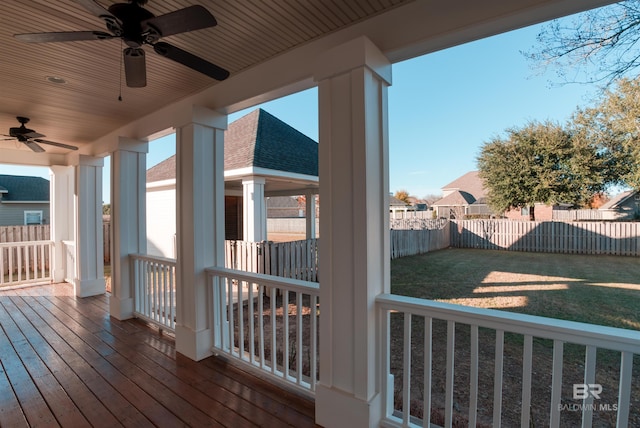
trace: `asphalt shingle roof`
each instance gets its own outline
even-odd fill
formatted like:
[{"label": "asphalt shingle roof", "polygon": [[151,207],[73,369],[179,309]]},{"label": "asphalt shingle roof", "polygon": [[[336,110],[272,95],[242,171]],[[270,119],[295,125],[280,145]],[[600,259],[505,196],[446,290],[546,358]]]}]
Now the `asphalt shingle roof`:
[{"label": "asphalt shingle roof", "polygon": [[[257,109],[231,123],[225,132],[224,149],[224,167],[225,171],[249,167],[255,167],[314,176],[318,176],[318,143],[279,119],[262,109]],[[147,170],[147,182],[152,182],[175,178],[176,174],[175,155]]]},{"label": "asphalt shingle roof", "polygon": [[0,189],[7,190],[2,192],[2,201],[39,201],[48,202],[50,198],[50,188],[49,181],[41,177],[6,175],[0,175]]}]

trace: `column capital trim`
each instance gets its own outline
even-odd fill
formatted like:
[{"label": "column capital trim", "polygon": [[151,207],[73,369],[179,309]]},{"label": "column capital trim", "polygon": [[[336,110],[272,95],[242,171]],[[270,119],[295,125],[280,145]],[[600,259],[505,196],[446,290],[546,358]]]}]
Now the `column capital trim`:
[{"label": "column capital trim", "polygon": [[316,63],[314,79],[317,82],[339,75],[344,74],[358,68],[365,67],[370,69],[390,86],[392,81],[391,63],[375,44],[366,36],[362,36],[328,50],[319,56]]},{"label": "column capital trim", "polygon": [[181,110],[181,114],[174,118],[173,127],[177,129],[192,124],[196,124],[213,128],[226,130],[228,126],[228,117],[227,115],[205,107],[192,104],[191,109],[185,109]]},{"label": "column capital trim", "polygon": [[120,136],[122,137],[118,137],[118,142],[114,150],[115,151],[126,151],[140,153],[148,153],[148,149],[149,145],[147,141],[143,140],[139,140],[128,137]]},{"label": "column capital trim", "polygon": [[69,166],[87,166],[104,167],[104,158],[78,154],[74,154],[69,156]]}]

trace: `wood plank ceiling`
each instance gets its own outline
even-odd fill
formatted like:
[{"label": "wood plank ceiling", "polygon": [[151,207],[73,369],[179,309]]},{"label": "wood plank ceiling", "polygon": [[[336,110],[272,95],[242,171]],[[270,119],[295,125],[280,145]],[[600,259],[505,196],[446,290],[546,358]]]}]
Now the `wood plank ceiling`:
[{"label": "wood plank ceiling", "polygon": [[[72,0],[3,0],[0,4],[0,134],[8,134],[9,128],[18,126],[15,116],[30,116],[29,128],[46,135],[47,139],[80,146],[161,107],[216,84],[215,80],[156,54],[147,47],[147,88],[126,88],[122,73],[121,52],[123,47],[119,39],[96,41],[33,44],[20,42],[12,36],[17,33],[96,30],[105,31],[104,23]],[[232,75],[298,46],[413,0],[353,0],[346,2],[335,0],[236,0],[232,2],[223,0],[150,0],[145,7],[157,16],[195,4],[202,4],[217,18],[218,27],[168,37],[164,40],[229,70]],[[30,150],[25,146],[12,141],[0,141],[0,149]],[[65,79],[65,84],[50,83],[48,76]],[[47,151],[53,153],[67,153],[63,148],[47,147]],[[106,8],[116,1],[98,0]],[[123,101],[117,100],[121,92]]]}]

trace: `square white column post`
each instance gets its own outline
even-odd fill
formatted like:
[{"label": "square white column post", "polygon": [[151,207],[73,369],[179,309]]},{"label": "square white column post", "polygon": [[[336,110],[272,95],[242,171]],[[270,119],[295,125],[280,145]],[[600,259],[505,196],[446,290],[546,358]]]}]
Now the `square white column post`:
[{"label": "square white column post", "polygon": [[224,132],[227,126],[227,116],[204,108],[196,108],[176,126],[177,202],[177,264],[176,351],[196,361],[212,355],[213,337],[212,287],[207,280],[205,268],[215,266],[224,266],[224,154],[223,150]]},{"label": "square white column post", "polygon": [[243,188],[243,240],[251,242],[259,242],[267,239],[266,218],[266,201],[264,191],[266,180],[260,177],[251,177],[242,180]]},{"label": "square white column post", "polygon": [[[54,245],[54,254],[52,264],[52,277],[55,282],[62,282],[75,271],[75,266],[66,266],[66,254],[64,241],[74,241],[73,215],[74,173],[74,168],[67,166],[51,166],[50,197],[50,214],[51,219],[50,224],[50,238]],[[66,276],[65,268],[71,270],[70,274]]]},{"label": "square white column post", "polygon": [[112,229],[111,252],[111,279],[110,314],[116,318],[121,320],[133,317],[134,304],[134,283],[131,268],[130,254],[146,254],[147,248],[146,225],[146,154],[148,150],[148,142],[119,137],[118,149],[111,154],[111,225]]},{"label": "square white column post", "polygon": [[316,238],[316,195],[310,191],[307,191],[305,195],[306,233],[306,239],[308,240]]},{"label": "square white column post", "polygon": [[388,292],[390,280],[388,181],[388,134],[387,89],[391,82],[391,66],[387,59],[368,38],[361,37],[330,50],[320,57],[315,78],[319,83],[319,140],[320,226],[322,233],[320,249],[320,296],[322,315],[320,319],[320,358],[322,362],[320,382],[316,392],[316,420],[319,425],[330,427],[378,427],[382,416],[382,367],[375,299],[380,293]]},{"label": "square white column post", "polygon": [[75,286],[75,294],[80,297],[86,297],[105,293],[106,289],[104,274],[103,230],[102,209],[102,177],[103,159],[82,155],[76,155],[73,163],[75,167],[75,197],[74,201],[75,217],[75,257],[76,269],[74,282]]}]

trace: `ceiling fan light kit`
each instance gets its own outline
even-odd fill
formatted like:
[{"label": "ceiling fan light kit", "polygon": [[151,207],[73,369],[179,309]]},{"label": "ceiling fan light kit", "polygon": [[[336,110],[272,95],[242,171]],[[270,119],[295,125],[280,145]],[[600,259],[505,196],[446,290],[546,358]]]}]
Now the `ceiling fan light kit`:
[{"label": "ceiling fan light kit", "polygon": [[104,21],[108,32],[98,31],[76,31],[15,34],[17,40],[30,43],[64,42],[75,41],[104,40],[119,38],[128,46],[123,51],[123,58],[127,87],[146,87],[146,60],[143,45],[151,45],[157,54],[220,81],[230,76],[228,71],[202,58],[166,42],[160,42],[161,38],[177,34],[213,27],[217,25],[217,21],[207,9],[200,5],[195,5],[157,16],[142,7],[148,1],[144,0],[131,0],[127,3],[116,3],[106,8],[93,0],[75,0],[86,10]]}]

